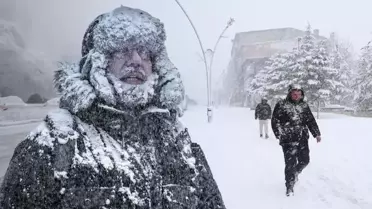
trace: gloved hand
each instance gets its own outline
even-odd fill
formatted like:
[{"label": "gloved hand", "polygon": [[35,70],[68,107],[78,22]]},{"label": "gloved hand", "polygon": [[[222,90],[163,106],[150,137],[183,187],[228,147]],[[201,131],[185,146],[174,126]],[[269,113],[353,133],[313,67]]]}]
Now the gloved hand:
[{"label": "gloved hand", "polygon": [[319,143],[321,142],[321,136],[317,136],[316,139],[318,144]]}]

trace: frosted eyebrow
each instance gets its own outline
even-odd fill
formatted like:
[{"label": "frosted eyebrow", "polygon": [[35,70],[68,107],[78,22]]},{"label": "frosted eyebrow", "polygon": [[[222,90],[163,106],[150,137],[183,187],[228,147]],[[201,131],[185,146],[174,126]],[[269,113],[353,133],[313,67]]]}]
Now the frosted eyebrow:
[{"label": "frosted eyebrow", "polygon": [[120,50],[122,51],[117,51],[113,53],[112,54],[112,58],[116,58],[121,59],[128,58],[130,53],[130,50]]}]

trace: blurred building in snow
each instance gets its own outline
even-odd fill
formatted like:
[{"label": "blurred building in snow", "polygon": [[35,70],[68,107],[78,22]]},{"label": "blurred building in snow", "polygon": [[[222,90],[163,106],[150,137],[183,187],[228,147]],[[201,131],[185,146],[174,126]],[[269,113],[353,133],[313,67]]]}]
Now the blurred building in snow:
[{"label": "blurred building in snow", "polygon": [[[293,28],[279,28],[277,29],[272,29],[237,33],[234,38],[231,53],[231,58],[223,80],[223,91],[220,92],[218,96],[220,101],[228,105],[239,106],[254,106],[261,99],[257,96],[256,98],[247,98],[246,86],[258,71],[262,69],[268,58],[277,53],[291,51],[299,46],[300,37],[305,36],[305,31],[300,30]],[[315,29],[313,32],[318,39],[327,39],[327,38],[319,35],[319,30]]]}]

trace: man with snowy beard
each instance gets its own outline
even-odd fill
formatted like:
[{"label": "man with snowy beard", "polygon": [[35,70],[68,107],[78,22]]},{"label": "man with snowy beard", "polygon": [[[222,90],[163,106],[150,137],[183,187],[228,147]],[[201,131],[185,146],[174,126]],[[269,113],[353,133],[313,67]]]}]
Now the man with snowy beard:
[{"label": "man with snowy beard", "polygon": [[166,38],[163,25],[160,21],[144,11],[124,7],[120,7],[111,12],[100,15],[91,23],[84,36],[82,50],[82,58],[79,65],[71,65],[63,64],[56,74],[55,79],[56,87],[61,94],[60,108],[48,114],[42,124],[17,146],[3,181],[0,192],[0,208],[31,208],[35,209],[48,208],[60,209],[65,208],[148,208],[160,209],[173,208],[211,209],[225,208],[222,198],[202,150],[198,144],[191,142],[187,129],[177,120],[181,113],[178,107],[184,96],[184,88],[178,71],[170,61],[167,55],[164,42]]},{"label": "man with snowy beard", "polygon": [[288,196],[293,194],[294,190],[294,186],[297,180],[298,176],[310,161],[308,140],[309,138],[309,130],[318,143],[321,141],[321,135],[316,121],[308,105],[304,100],[304,92],[300,86],[296,85],[291,85],[289,88],[287,98],[278,102],[274,108],[271,123],[273,132],[278,140],[279,140],[283,150],[285,161],[285,175],[286,195]]}]

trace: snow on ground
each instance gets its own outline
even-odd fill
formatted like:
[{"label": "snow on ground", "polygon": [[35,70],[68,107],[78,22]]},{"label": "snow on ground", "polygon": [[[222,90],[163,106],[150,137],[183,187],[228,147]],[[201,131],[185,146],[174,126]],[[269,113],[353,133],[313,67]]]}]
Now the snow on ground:
[{"label": "snow on ground", "polygon": [[37,105],[17,106],[9,106],[7,110],[3,111],[0,112],[0,127],[2,123],[16,122],[28,120],[33,120],[38,119],[36,120],[41,120],[45,117],[47,112],[53,109],[57,108],[57,106],[50,106],[44,107],[39,104],[35,104]]},{"label": "snow on ground", "polygon": [[221,190],[227,208],[236,209],[257,208],[266,209],[372,209],[372,165],[370,161],[372,154],[370,150],[372,146],[372,132],[368,130],[372,122],[372,118],[356,118],[333,114],[321,113],[321,118],[318,122],[323,136],[323,141],[318,145],[312,137],[310,143],[311,162],[301,175],[298,183],[295,188],[295,197],[285,197],[284,174],[284,159],[281,148],[271,132],[271,138],[267,140],[259,138],[258,127],[258,122],[254,120],[254,112],[243,108],[224,108],[216,109],[214,113],[214,120],[212,124],[207,124],[206,108],[197,107],[187,112],[183,120],[191,133],[192,140],[200,143],[207,157],[215,178]]},{"label": "snow on ground", "polygon": [[[271,138],[267,140],[258,137],[258,122],[254,120],[254,112],[244,108],[220,108],[215,110],[213,124],[207,124],[206,108],[190,106],[182,120],[189,129],[193,141],[201,144],[223,196],[227,209],[245,209],[249,208],[264,209],[372,209],[372,165],[370,161],[372,154],[370,150],[372,146],[372,132],[368,129],[372,123],[372,118],[355,118],[341,115],[320,113],[322,118],[318,121],[323,135],[323,143],[317,144],[313,138],[310,142],[311,163],[301,175],[293,197],[286,197],[284,183],[284,161],[281,149],[271,132]],[[0,179],[4,174],[8,163],[18,142],[22,140],[30,130],[36,127],[37,123],[0,127]],[[45,107],[30,107],[10,110],[14,112],[4,116],[7,111],[0,112],[0,124],[6,118],[11,120],[34,119],[42,118],[51,108]]]}]

